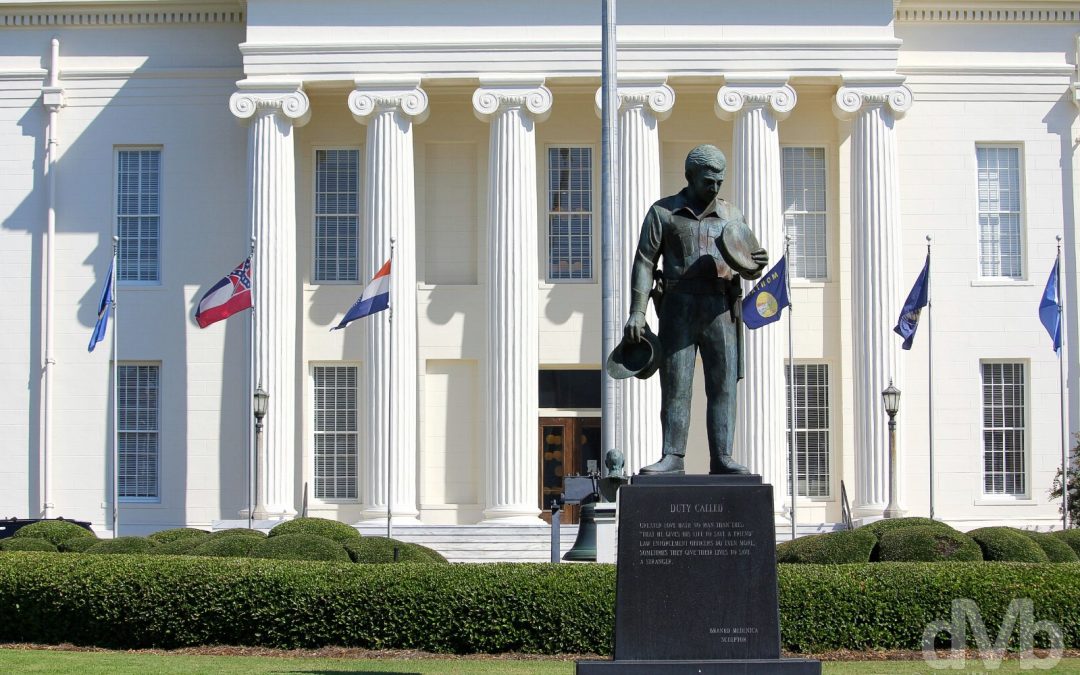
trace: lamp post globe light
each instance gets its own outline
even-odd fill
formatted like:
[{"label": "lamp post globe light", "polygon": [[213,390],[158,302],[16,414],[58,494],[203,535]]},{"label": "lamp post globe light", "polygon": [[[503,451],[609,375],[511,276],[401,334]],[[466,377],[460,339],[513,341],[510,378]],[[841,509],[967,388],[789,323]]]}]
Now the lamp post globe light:
[{"label": "lamp post globe light", "polygon": [[898,411],[901,392],[895,387],[891,379],[889,385],[882,393],[882,397],[885,409],[889,417],[889,467],[890,487],[889,502],[883,514],[884,518],[897,518],[903,516],[904,512],[899,508],[898,499],[898,474],[896,440],[896,423],[895,418]]},{"label": "lamp post globe light", "polygon": [[263,388],[260,382],[253,394],[253,413],[255,420],[256,443],[254,463],[254,498],[255,506],[253,510],[249,510],[249,518],[266,518],[266,509],[262,501],[264,497],[259,488],[262,481],[260,472],[263,464],[260,460],[263,451],[262,442],[263,420],[267,414],[269,395]]}]

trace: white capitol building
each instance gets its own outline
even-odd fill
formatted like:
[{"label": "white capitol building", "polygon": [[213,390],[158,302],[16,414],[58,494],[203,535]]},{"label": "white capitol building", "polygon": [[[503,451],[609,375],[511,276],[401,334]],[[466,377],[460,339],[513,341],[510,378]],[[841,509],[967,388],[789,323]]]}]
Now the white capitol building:
[{"label": "white capitol building", "polygon": [[[247,517],[253,383],[269,392],[257,518],[308,514],[362,525],[385,521],[388,501],[397,527],[515,523],[537,525],[563,474],[579,473],[608,446],[622,450],[630,472],[659,458],[659,378],[619,385],[615,439],[601,441],[600,52],[600,2],[510,0],[103,0],[0,3],[0,517],[78,517],[109,537],[113,487],[110,340],[86,352],[117,235],[117,411],[121,534],[139,534],[184,525],[203,527]],[[813,529],[841,522],[842,487],[855,519],[880,517],[889,500],[888,428],[880,392],[892,381],[902,393],[898,422],[899,505],[910,515],[930,514],[929,323],[933,319],[934,516],[965,530],[988,524],[1060,528],[1058,505],[1047,494],[1062,457],[1058,361],[1036,311],[1062,235],[1066,340],[1077,342],[1078,3],[1055,0],[777,0],[773,2],[619,0],[617,294],[624,322],[630,259],[647,205],[684,187],[683,158],[698,143],[715,143],[730,159],[722,195],[738,205],[775,262],[790,233],[793,313],[748,337],[734,457],[775,485],[777,524],[787,514],[787,321],[793,318],[800,523]],[[250,311],[200,330],[193,317],[200,296],[247,255],[254,235],[255,354],[249,349]],[[389,254],[394,238],[393,332],[383,313],[330,332]],[[927,234],[933,238],[932,306],[908,352],[892,329],[927,253]],[[696,389],[687,469],[707,472],[703,386]],[[1068,430],[1080,429],[1080,366],[1072,355],[1066,369]]]}]

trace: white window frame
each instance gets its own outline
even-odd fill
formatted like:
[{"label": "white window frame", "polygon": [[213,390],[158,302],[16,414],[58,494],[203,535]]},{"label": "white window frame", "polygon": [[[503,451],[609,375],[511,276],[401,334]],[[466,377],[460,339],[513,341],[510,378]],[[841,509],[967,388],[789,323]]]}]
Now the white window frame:
[{"label": "white window frame", "polygon": [[[113,145],[112,193],[112,222],[113,234],[118,237],[119,242],[117,255],[119,263],[119,246],[121,246],[119,221],[123,214],[120,213],[119,187],[120,157],[121,152],[157,151],[159,155],[158,163],[157,228],[157,239],[156,280],[130,280],[121,278],[119,264],[117,266],[117,284],[134,287],[154,287],[163,285],[164,270],[163,221],[165,182],[165,154],[163,145]],[[139,217],[145,217],[141,213]]]},{"label": "white window frame", "polygon": [[[595,145],[584,143],[562,143],[555,142],[544,145],[544,171],[541,181],[543,203],[541,208],[543,227],[542,231],[543,277],[547,284],[594,284],[599,277],[596,258],[598,223],[597,197],[598,175],[597,149]],[[555,212],[550,210],[551,180],[551,170],[550,151],[556,149],[580,149],[588,149],[590,156],[590,210],[577,212]],[[589,277],[577,278],[556,278],[551,276],[551,217],[559,213],[576,214],[586,214],[590,217],[589,242],[588,248],[591,271]]]},{"label": "white window frame", "polygon": [[[162,383],[164,370],[160,361],[122,361],[117,362],[117,378],[122,367],[155,367],[157,371],[157,408],[156,412],[157,426],[156,430],[148,432],[144,430],[136,430],[124,431],[120,427],[119,399],[115,403],[117,409],[116,422],[117,426],[116,433],[117,445],[125,433],[151,433],[156,434],[156,467],[155,478],[156,496],[126,496],[120,494],[119,485],[116,486],[118,499],[121,503],[130,504],[160,504],[162,500],[162,491],[163,439],[162,395],[165,389]],[[119,463],[120,450],[118,446],[116,460]],[[116,382],[116,390],[119,391],[119,382]],[[117,467],[117,476],[119,477],[119,467]]]},{"label": "white window frame", "polygon": [[[829,362],[818,360],[802,360],[796,359],[794,365],[796,370],[801,367],[816,366],[823,367],[826,373],[825,400],[824,408],[827,416],[827,425],[823,428],[800,427],[796,429],[796,433],[812,431],[824,432],[827,445],[826,455],[827,465],[827,494],[821,495],[798,494],[798,501],[825,502],[835,501],[836,497],[835,483],[836,479],[835,442],[836,436],[833,432],[836,428],[835,416],[832,405],[834,400],[833,391],[835,376],[835,370]],[[790,413],[790,363],[785,359],[784,368],[785,390],[785,447],[784,451],[785,463],[785,494],[790,498],[791,493],[790,476],[790,465],[791,431],[792,421]],[[810,453],[808,447],[805,453],[800,453],[799,471],[808,476],[805,456]],[[806,482],[809,492],[809,477]]]},{"label": "white window frame", "polygon": [[[983,501],[1022,501],[1031,499],[1032,481],[1030,414],[1031,416],[1031,390],[1030,365],[1027,359],[1017,358],[980,359],[978,376],[979,390],[979,445],[980,455],[979,488],[978,493]],[[986,405],[984,396],[985,382],[983,371],[984,366],[1002,364],[1019,366],[1023,377],[1023,390],[1021,419],[1023,424],[1020,437],[1023,444],[1021,455],[1023,463],[1022,472],[1024,483],[1024,491],[1015,493],[1001,492],[987,492],[986,487],[987,474],[985,465],[987,453],[985,433],[994,427],[988,428],[985,424]],[[1002,431],[1016,428],[1001,426]]]},{"label": "white window frame", "polygon": [[[1026,281],[1029,267],[1027,259],[1027,229],[1026,174],[1024,144],[1017,142],[980,142],[975,142],[973,154],[974,169],[974,204],[975,216],[974,220],[976,249],[975,262],[976,279],[983,282],[1014,283]],[[982,230],[980,222],[982,213],[979,196],[979,177],[980,169],[978,155],[979,149],[1008,149],[1017,151],[1018,183],[1017,187],[1019,208],[1018,219],[1019,264],[1020,268],[1018,275],[988,275],[983,273],[983,253]]]},{"label": "white window frame", "polygon": [[[796,215],[808,215],[820,213],[823,218],[823,237],[822,246],[824,253],[824,271],[822,275],[813,277],[797,276],[793,273],[791,277],[792,281],[813,284],[831,281],[831,273],[832,257],[830,253],[830,239],[829,234],[831,214],[830,209],[831,200],[830,195],[831,161],[830,147],[823,145],[800,143],[786,143],[781,145],[781,195],[783,195],[783,158],[784,150],[791,148],[821,150],[823,154],[824,181],[823,185],[824,211],[791,211]],[[782,212],[784,233],[787,234],[787,217],[789,212],[785,203]],[[795,253],[797,247],[801,245],[798,239],[794,239],[792,243],[792,253]],[[783,255],[782,251],[775,255],[776,260]]]},{"label": "white window frame", "polygon": [[[363,409],[362,368],[360,363],[349,361],[318,361],[309,363],[309,403],[306,407],[310,422],[306,435],[310,444],[309,459],[307,463],[312,487],[311,496],[313,501],[320,504],[356,504],[361,502],[362,496],[361,474],[363,458],[361,433],[363,429]],[[321,432],[317,430],[316,390],[316,370],[320,368],[340,368],[355,368],[356,378],[356,391],[355,432]],[[355,497],[318,497],[317,450],[316,437],[324,433],[330,434],[343,433],[354,433],[356,440],[356,450]]]},{"label": "white window frame", "polygon": [[[365,157],[362,147],[354,145],[318,145],[311,148],[311,202],[310,206],[311,226],[310,285],[355,285],[366,282],[362,278],[363,255],[362,225],[364,202],[364,189],[363,176]],[[317,259],[318,249],[317,219],[318,195],[318,153],[327,151],[357,151],[357,182],[356,186],[357,196],[356,229],[357,251],[357,278],[353,280],[338,279],[332,280],[322,280],[317,277],[318,267]]]}]

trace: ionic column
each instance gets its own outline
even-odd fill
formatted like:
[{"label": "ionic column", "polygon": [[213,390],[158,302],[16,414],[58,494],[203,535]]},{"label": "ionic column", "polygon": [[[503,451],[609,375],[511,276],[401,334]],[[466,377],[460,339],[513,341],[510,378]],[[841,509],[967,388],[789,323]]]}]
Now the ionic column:
[{"label": "ionic column", "polygon": [[[784,240],[780,150],[778,136],[778,121],[785,119],[796,103],[796,93],[786,82],[786,77],[771,79],[737,80],[729,76],[717,96],[716,113],[723,118],[734,119],[733,146],[728,173],[733,183],[733,203],[743,211],[747,223],[769,255],[771,266],[783,256]],[[779,324],[752,331],[744,329],[745,378],[741,381],[737,415],[735,456],[774,487],[773,495],[777,513],[783,513],[782,505],[786,499],[786,388],[783,368],[786,354],[786,333]],[[747,291],[755,282],[743,282]]]},{"label": "ionic column", "polygon": [[296,340],[296,270],[295,169],[293,127],[306,124],[309,113],[309,101],[298,83],[248,86],[241,82],[238,91],[230,97],[230,109],[239,119],[248,121],[248,212],[256,245],[252,271],[255,315],[255,376],[269,394],[257,481],[259,497],[254,514],[256,518],[281,518],[295,515],[295,421],[299,411],[296,398],[297,382]]},{"label": "ionic column", "polygon": [[485,520],[536,522],[539,511],[537,440],[538,398],[538,222],[535,124],[547,116],[553,98],[541,79],[481,78],[481,87],[475,91],[472,100],[476,116],[490,123],[487,202],[488,222],[488,350],[486,400]]},{"label": "ionic column", "polygon": [[366,126],[363,217],[361,238],[364,255],[360,279],[366,283],[390,257],[391,238],[395,239],[391,289],[392,329],[383,316],[365,323],[363,382],[367,388],[368,418],[361,462],[361,490],[365,518],[385,518],[388,500],[395,523],[415,521],[418,514],[416,490],[417,412],[415,182],[412,125],[426,119],[428,98],[419,85],[419,77],[396,76],[392,79],[358,78],[347,102],[356,121]]},{"label": "ionic column", "polygon": [[835,96],[834,111],[840,119],[851,119],[850,141],[851,149],[852,304],[855,443],[855,516],[881,516],[889,498],[888,426],[881,395],[891,379],[898,388],[904,389],[899,340],[891,330],[901,307],[901,254],[900,205],[895,123],[911,106],[912,94],[899,77],[867,83],[847,79]]},{"label": "ionic column", "polygon": [[[617,152],[619,209],[613,246],[615,277],[613,283],[619,326],[627,319],[630,301],[630,272],[637,248],[642,222],[650,206],[661,197],[661,166],[658,123],[668,117],[674,104],[675,94],[663,75],[634,74],[619,77],[619,142]],[[623,452],[628,476],[660,458],[662,439],[660,420],[661,395],[658,376],[645,380],[633,378],[616,381],[615,426],[617,436],[613,446]],[[658,331],[658,321],[651,302],[646,313],[648,325]],[[600,111],[602,92],[596,92],[596,109]]]}]

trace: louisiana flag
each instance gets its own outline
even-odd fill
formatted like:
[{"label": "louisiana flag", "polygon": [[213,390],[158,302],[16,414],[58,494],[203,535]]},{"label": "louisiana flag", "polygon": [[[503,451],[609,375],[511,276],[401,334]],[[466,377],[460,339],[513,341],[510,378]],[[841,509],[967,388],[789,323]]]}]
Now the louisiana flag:
[{"label": "louisiana flag", "polygon": [[238,312],[253,307],[252,296],[251,258],[249,257],[204,294],[198,305],[195,318],[201,328],[205,328]]},{"label": "louisiana flag", "polygon": [[922,308],[926,307],[928,303],[930,263],[930,257],[928,253],[924,267],[912,288],[903,306],[897,324],[894,328],[894,332],[904,338],[902,349],[907,350],[911,349],[921,313]]},{"label": "louisiana flag", "polygon": [[379,270],[365,288],[360,297],[350,308],[338,325],[330,329],[335,330],[344,328],[353,321],[389,308],[390,281],[391,263],[389,259]]},{"label": "louisiana flag", "polygon": [[115,261],[115,257],[110,265],[108,276],[99,301],[98,319],[95,324],[93,333],[88,346],[88,352],[93,352],[97,344],[104,340],[113,301],[113,272]]},{"label": "louisiana flag", "polygon": [[767,272],[742,301],[742,312],[743,320],[748,328],[756,329],[781,319],[782,309],[790,306],[787,285],[786,256],[783,256],[772,269]]}]

